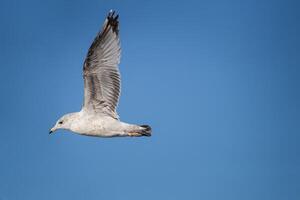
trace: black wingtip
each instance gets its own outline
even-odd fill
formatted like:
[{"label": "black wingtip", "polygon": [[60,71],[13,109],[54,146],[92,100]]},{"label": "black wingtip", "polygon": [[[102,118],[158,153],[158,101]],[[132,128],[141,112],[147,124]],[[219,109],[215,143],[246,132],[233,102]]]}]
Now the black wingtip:
[{"label": "black wingtip", "polygon": [[112,26],[114,33],[115,31],[118,35],[119,31],[119,20],[118,22],[119,15],[115,13],[117,12],[114,10],[110,10],[107,16],[108,23],[111,27]]},{"label": "black wingtip", "polygon": [[148,125],[139,125],[145,129],[142,131],[142,135],[145,136],[150,137],[151,136],[152,128]]},{"label": "black wingtip", "polygon": [[110,10],[107,16],[107,19],[110,20],[117,20],[119,16],[118,13],[117,15],[115,10]]},{"label": "black wingtip", "polygon": [[108,17],[113,16],[115,14],[115,10],[113,10],[111,9],[108,14]]}]

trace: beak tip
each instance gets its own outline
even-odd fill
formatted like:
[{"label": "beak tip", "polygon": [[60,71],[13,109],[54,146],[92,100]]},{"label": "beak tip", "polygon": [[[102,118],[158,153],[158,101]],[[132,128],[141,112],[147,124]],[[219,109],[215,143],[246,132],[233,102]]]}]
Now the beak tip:
[{"label": "beak tip", "polygon": [[52,132],[50,129],[49,134],[53,133],[53,130]]}]

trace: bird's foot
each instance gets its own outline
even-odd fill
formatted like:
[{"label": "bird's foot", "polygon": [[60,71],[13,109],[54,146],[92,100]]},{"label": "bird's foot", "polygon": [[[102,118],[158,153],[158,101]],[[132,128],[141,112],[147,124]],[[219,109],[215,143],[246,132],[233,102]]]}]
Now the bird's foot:
[{"label": "bird's foot", "polygon": [[129,131],[128,136],[133,137],[139,137],[143,135],[140,133],[134,132],[130,132]]}]

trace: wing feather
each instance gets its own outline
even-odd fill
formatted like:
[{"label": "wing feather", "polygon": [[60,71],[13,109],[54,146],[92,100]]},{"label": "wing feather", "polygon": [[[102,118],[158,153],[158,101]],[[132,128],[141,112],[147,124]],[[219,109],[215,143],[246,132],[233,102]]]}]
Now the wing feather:
[{"label": "wing feather", "polygon": [[98,33],[89,50],[83,66],[84,88],[84,100],[83,109],[94,112],[108,115],[114,118],[119,119],[116,110],[120,94],[121,83],[118,65],[120,62],[120,54],[121,52],[119,34],[119,26],[118,15],[115,16],[115,12],[110,11],[103,25],[102,30]]}]

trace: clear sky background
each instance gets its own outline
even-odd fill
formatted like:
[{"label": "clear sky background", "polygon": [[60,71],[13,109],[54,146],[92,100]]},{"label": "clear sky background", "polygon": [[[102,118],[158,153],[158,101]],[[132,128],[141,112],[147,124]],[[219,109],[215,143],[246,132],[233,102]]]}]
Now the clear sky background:
[{"label": "clear sky background", "polygon": [[[1,109],[0,122],[0,200],[28,199],[33,200],[74,199],[150,200],[157,199],[171,200],[182,199],[225,200],[300,200],[300,130],[300,89],[300,24],[299,3],[292,1],[187,0],[183,1],[93,0],[44,0],[0,0],[0,105]],[[66,113],[80,110],[83,98],[82,64],[88,49],[110,9],[116,9],[120,15],[122,58],[120,68],[122,76],[122,93],[118,110],[123,121],[140,124],[151,124],[154,135],[150,138],[118,138],[106,139],[81,136],[65,131],[49,136],[48,131],[60,116]]]}]

